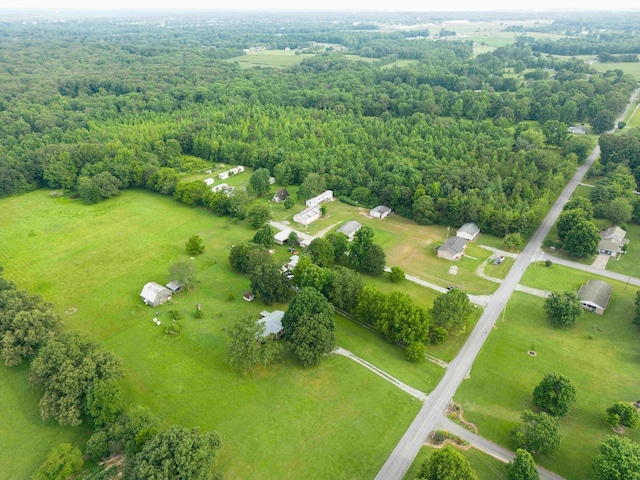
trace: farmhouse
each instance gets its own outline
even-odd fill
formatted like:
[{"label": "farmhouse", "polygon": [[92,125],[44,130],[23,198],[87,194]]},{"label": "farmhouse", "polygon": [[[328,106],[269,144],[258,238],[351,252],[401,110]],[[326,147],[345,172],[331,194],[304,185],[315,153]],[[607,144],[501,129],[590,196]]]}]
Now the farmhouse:
[{"label": "farmhouse", "polygon": [[587,130],[585,126],[571,126],[567,128],[570,133],[583,135],[587,133]]},{"label": "farmhouse", "polygon": [[294,222],[304,226],[307,226],[313,222],[321,218],[321,211],[319,206],[312,206],[300,212],[293,217]]},{"label": "farmhouse", "polygon": [[437,254],[438,258],[442,258],[447,259],[453,261],[457,261],[464,255],[464,251],[466,247],[467,240],[460,237],[456,236],[448,238],[437,250]]},{"label": "farmhouse", "polygon": [[352,220],[345,223],[340,227],[336,231],[345,234],[350,242],[354,237],[357,231],[361,228],[361,223]]},{"label": "farmhouse", "polygon": [[316,206],[323,202],[328,201],[332,201],[334,200],[333,195],[333,191],[329,190],[327,190],[322,193],[306,201],[306,205],[307,207],[311,207]]},{"label": "farmhouse", "polygon": [[381,205],[378,206],[370,210],[370,217],[382,219],[392,213],[392,209],[388,207]]},{"label": "farmhouse", "polygon": [[582,285],[578,293],[581,307],[594,313],[602,315],[605,311],[612,293],[612,286],[600,280],[589,280],[588,284]]},{"label": "farmhouse", "polygon": [[480,233],[479,227],[474,223],[470,222],[466,223],[459,228],[456,233],[456,236],[463,238],[469,241],[474,241]]},{"label": "farmhouse", "polygon": [[286,188],[282,188],[282,189],[277,190],[272,199],[273,202],[278,203],[284,202],[290,195]]},{"label": "farmhouse", "polygon": [[155,282],[148,282],[143,288],[140,294],[140,296],[144,302],[146,304],[153,307],[156,307],[164,303],[171,298],[172,294],[170,290]]},{"label": "farmhouse", "polygon": [[244,167],[240,165],[236,167],[225,171],[218,174],[218,178],[222,180],[224,180],[230,177],[231,176],[244,172]]},{"label": "farmhouse", "polygon": [[221,183],[221,184],[214,186],[211,189],[211,191],[215,193],[218,192],[225,191],[229,189],[229,185],[226,183]]},{"label": "farmhouse", "polygon": [[176,293],[184,287],[184,286],[181,282],[177,280],[170,281],[166,286],[172,293]]},{"label": "farmhouse", "polygon": [[290,233],[291,235],[291,230],[286,229],[279,232],[274,235],[274,242],[279,245],[284,245],[284,243],[288,240]]},{"label": "farmhouse", "polygon": [[204,181],[204,183],[208,186],[210,186],[214,184],[215,180],[212,178],[206,178]]},{"label": "farmhouse", "polygon": [[615,257],[622,253],[623,247],[628,241],[625,237],[627,232],[616,226],[615,226],[601,232],[601,240],[599,243],[599,253],[603,253]]},{"label": "farmhouse", "polygon": [[259,314],[263,317],[256,322],[259,323],[264,324],[264,331],[261,336],[264,338],[268,337],[270,335],[275,335],[276,338],[280,338],[284,333],[284,329],[282,325],[282,319],[285,312],[280,310],[274,310],[273,312],[263,311]]}]

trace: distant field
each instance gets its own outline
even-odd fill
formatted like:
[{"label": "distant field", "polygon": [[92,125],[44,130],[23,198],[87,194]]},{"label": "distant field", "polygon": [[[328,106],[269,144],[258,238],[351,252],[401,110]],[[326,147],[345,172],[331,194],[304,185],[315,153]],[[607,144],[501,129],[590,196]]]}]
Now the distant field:
[{"label": "distant field", "polygon": [[[467,380],[459,388],[455,398],[465,409],[465,418],[478,426],[480,434],[510,449],[515,449],[508,432],[516,425],[523,410],[534,408],[531,402],[533,389],[546,373],[555,371],[568,376],[576,383],[578,399],[568,416],[561,420],[562,443],[559,452],[554,457],[537,456],[536,461],[569,480],[581,480],[589,477],[589,470],[595,447],[605,436],[613,433],[604,420],[604,411],[615,402],[637,400],[638,328],[631,324],[635,289],[625,289],[624,283],[610,282],[615,287],[608,311],[602,316],[585,312],[574,329],[556,329],[551,327],[543,312],[543,299],[522,293],[515,293],[508,302],[504,321],[499,320],[476,360]],[[554,291],[572,290],[593,276],[554,265],[549,268],[542,266],[530,267],[522,282],[527,285]],[[635,441],[640,441],[640,432],[636,430],[625,434]],[[526,353],[531,348],[538,353],[534,358]]]},{"label": "distant field", "polygon": [[[123,386],[128,405],[145,404],[167,424],[174,423],[218,430],[224,441],[218,464],[226,478],[372,478],[417,412],[421,404],[347,358],[331,357],[314,369],[302,369],[290,359],[243,377],[224,363],[226,339],[223,329],[245,314],[257,317],[264,304],[242,302],[241,293],[249,287],[249,279],[230,270],[227,246],[251,238],[254,231],[243,224],[179,204],[170,198],[141,191],[126,191],[120,196],[89,207],[68,198],[52,199],[42,190],[0,201],[0,264],[4,266],[6,278],[56,304],[68,327],[84,331],[122,359],[127,374]],[[1,369],[0,409],[14,414],[0,420],[0,478],[27,478],[55,443],[71,441],[82,447],[88,431],[81,429],[67,430],[38,420],[37,393],[26,382],[26,371]],[[167,266],[176,261],[191,261],[184,251],[184,243],[191,234],[200,234],[206,246],[205,253],[194,260],[199,275],[194,290],[174,297],[174,303],[153,309],[142,304],[138,295],[146,281],[168,282]],[[424,363],[416,367],[402,359],[402,350],[385,343],[360,339],[338,323],[338,339],[354,337],[353,348],[366,344],[368,360],[392,368],[410,381],[419,378],[424,389],[438,380],[438,367]],[[161,322],[168,322],[168,309],[179,309],[184,319],[184,330],[177,336],[167,336],[150,321],[158,311]],[[195,303],[201,303],[204,317],[196,320],[192,317]],[[67,316],[64,311],[76,307],[78,312]]]},{"label": "distant field", "polygon": [[237,62],[243,68],[252,68],[258,66],[282,68],[294,66],[299,64],[306,58],[312,57],[314,55],[306,54],[300,54],[296,55],[294,51],[276,50],[266,50],[258,52],[252,52],[248,54],[228,59],[228,61]]}]

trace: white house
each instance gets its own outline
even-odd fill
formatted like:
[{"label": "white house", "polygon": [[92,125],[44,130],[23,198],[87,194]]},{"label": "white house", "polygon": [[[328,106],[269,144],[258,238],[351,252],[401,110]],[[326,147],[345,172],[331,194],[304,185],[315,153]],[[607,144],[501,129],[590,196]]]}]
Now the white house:
[{"label": "white house", "polygon": [[262,318],[256,322],[264,325],[264,330],[262,334],[262,338],[266,338],[270,335],[274,335],[276,338],[280,338],[284,333],[284,329],[282,325],[282,319],[285,312],[280,310],[274,310],[273,312],[263,311],[261,313]]},{"label": "white house", "polygon": [[225,191],[229,189],[229,185],[226,183],[221,183],[221,184],[214,186],[211,189],[211,191],[215,193],[218,192]]},{"label": "white house", "polygon": [[596,314],[602,315],[605,311],[609,302],[612,292],[612,286],[601,280],[595,280],[591,279],[587,284],[582,285],[578,293],[581,307]]},{"label": "white house", "polygon": [[469,241],[473,241],[480,234],[480,230],[478,226],[474,222],[470,222],[462,225],[456,232],[456,236],[463,238]]},{"label": "white house", "polygon": [[380,205],[370,210],[370,217],[382,219],[392,213],[392,209],[386,206]]},{"label": "white house", "polygon": [[322,193],[306,201],[306,206],[311,207],[318,205],[323,202],[328,201],[333,201],[334,199],[333,195],[333,191],[329,190],[327,190]]},{"label": "white house", "polygon": [[219,179],[224,180],[230,177],[231,176],[236,175],[243,172],[245,170],[243,166],[239,165],[239,166],[233,168],[220,173],[218,176]]},{"label": "white house", "polygon": [[300,212],[293,217],[294,222],[304,226],[307,226],[313,222],[321,218],[321,211],[319,206],[312,206]]},{"label": "white house", "polygon": [[204,181],[207,186],[210,186],[214,184],[215,180],[212,178],[206,178]]},{"label": "white house", "polygon": [[150,282],[145,284],[140,294],[140,296],[144,302],[146,304],[153,307],[156,307],[164,303],[171,298],[172,294],[170,290],[155,282]]},{"label": "white house", "polygon": [[291,230],[286,229],[279,232],[274,235],[274,242],[279,245],[284,245],[284,243],[288,240],[290,233],[291,235]]}]

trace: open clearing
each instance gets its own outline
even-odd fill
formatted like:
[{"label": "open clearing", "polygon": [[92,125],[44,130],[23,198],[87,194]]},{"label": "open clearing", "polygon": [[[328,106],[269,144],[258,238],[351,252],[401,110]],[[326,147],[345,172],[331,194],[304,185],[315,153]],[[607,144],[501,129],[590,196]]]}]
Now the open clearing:
[{"label": "open clearing", "polygon": [[[167,197],[133,190],[91,207],[66,198],[51,199],[44,190],[2,200],[1,214],[0,260],[8,279],[56,304],[68,328],[81,329],[121,358],[127,373],[123,385],[128,405],[145,404],[167,425],[172,423],[218,430],[225,442],[219,456],[219,469],[228,478],[371,478],[377,471],[419,409],[420,403],[350,360],[333,356],[315,369],[301,369],[290,359],[243,377],[223,362],[226,340],[223,330],[244,314],[256,315],[266,307],[260,302],[248,303],[240,299],[249,282],[247,278],[230,271],[227,246],[251,238],[254,231],[229,219],[216,217],[200,209],[187,207]],[[81,445],[88,432],[82,429],[69,430],[40,422],[36,405],[38,394],[27,385],[25,371],[0,369],[3,381],[0,408],[19,413],[1,422],[0,464],[16,469],[1,478],[26,478],[53,445],[65,440]],[[200,234],[206,246],[205,253],[194,260],[199,274],[195,290],[173,298],[175,303],[154,309],[144,306],[138,296],[141,286],[151,280],[166,284],[168,266],[177,260],[189,261],[183,244],[191,234]],[[381,361],[383,369],[392,364],[402,375],[401,350],[382,341],[369,347],[368,359],[374,363],[394,352],[395,357]],[[179,336],[167,336],[151,320],[157,310],[163,323],[168,321],[168,309],[176,309],[182,312],[184,328]],[[405,362],[408,377],[423,378],[435,373],[439,367],[425,363],[411,374],[412,364]],[[192,318],[195,303],[201,303],[204,315],[200,320]],[[29,400],[17,408],[15,403],[24,396]],[[73,316],[62,313],[71,308],[78,308]],[[338,324],[338,339],[347,334]]]},{"label": "open clearing", "polygon": [[[615,287],[607,312],[602,316],[584,312],[574,329],[553,329],[544,315],[542,299],[522,293],[514,293],[507,305],[504,320],[498,320],[496,329],[488,338],[471,371],[471,378],[462,384],[456,395],[456,400],[461,403],[465,411],[465,418],[478,426],[480,434],[511,449],[515,448],[510,439],[509,432],[518,422],[522,411],[533,406],[531,402],[532,391],[546,373],[556,371],[571,378],[577,386],[578,400],[567,417],[561,419],[562,446],[553,458],[539,457],[537,462],[568,479],[588,479],[591,458],[598,443],[612,431],[604,421],[604,411],[616,401],[637,401],[638,328],[631,324],[635,288],[626,289],[624,284],[603,279]],[[526,273],[522,283],[528,286],[554,291],[573,290],[595,276],[555,265],[548,268],[540,265],[530,267]],[[635,441],[640,440],[640,432],[634,431],[627,434]],[[531,349],[538,353],[534,358],[526,353]]]}]

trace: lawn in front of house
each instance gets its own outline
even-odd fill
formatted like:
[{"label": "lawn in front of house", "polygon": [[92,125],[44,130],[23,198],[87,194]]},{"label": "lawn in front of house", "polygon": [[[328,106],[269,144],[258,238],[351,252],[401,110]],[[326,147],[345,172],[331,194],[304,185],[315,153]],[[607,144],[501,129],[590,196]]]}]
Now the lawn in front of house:
[{"label": "lawn in front of house", "polygon": [[[507,478],[506,473],[506,464],[483,452],[474,448],[458,450],[469,462],[472,467],[477,474],[479,480],[502,480]],[[435,452],[436,448],[428,446],[422,446],[416,458],[405,475],[403,480],[414,480],[418,473],[423,462]]]},{"label": "lawn in front of house", "polygon": [[[618,282],[609,282],[615,287],[607,312],[602,316],[585,312],[573,329],[556,329],[551,327],[543,311],[544,299],[523,293],[514,293],[507,305],[504,320],[500,319],[478,356],[467,380],[460,386],[455,398],[464,408],[465,418],[478,426],[480,434],[510,449],[516,449],[509,436],[510,430],[518,424],[523,410],[536,408],[531,403],[533,389],[546,374],[554,371],[567,376],[577,385],[578,399],[567,417],[562,419],[560,432],[563,438],[559,452],[551,458],[540,456],[536,458],[537,462],[568,479],[588,479],[591,459],[598,444],[605,436],[613,433],[604,420],[605,410],[617,401],[637,401],[638,328],[631,324],[635,289],[624,289],[625,285]],[[553,291],[572,290],[593,276],[554,265],[550,267],[529,267],[524,284]],[[635,441],[640,441],[640,431],[631,431],[626,434]],[[529,356],[528,350],[535,350],[536,356]]]},{"label": "lawn in front of house", "polygon": [[629,223],[625,227],[627,232],[626,237],[629,241],[627,248],[627,252],[619,257],[619,259],[610,259],[607,265],[607,270],[608,270],[633,277],[640,278],[640,226],[638,225]]},{"label": "lawn in front of house", "polygon": [[[420,408],[420,403],[356,363],[341,357],[330,357],[316,368],[303,369],[287,356],[282,362],[243,376],[224,362],[227,339],[224,330],[245,314],[257,318],[261,309],[286,309],[286,305],[265,306],[260,302],[245,303],[241,297],[250,279],[231,270],[228,260],[228,246],[251,238],[255,232],[247,224],[178,203],[166,196],[131,189],[116,197],[89,207],[68,198],[51,198],[43,190],[1,200],[0,263],[7,279],[55,304],[68,328],[81,330],[121,358],[127,378],[122,382],[127,405],[145,404],[167,425],[174,423],[217,430],[223,439],[218,468],[228,478],[372,478]],[[85,429],[68,430],[38,421],[37,394],[26,383],[26,371],[2,371],[0,409],[19,412],[15,401],[28,391],[29,414],[3,421],[0,428],[11,428],[11,435],[0,435],[0,445],[10,441],[14,448],[0,448],[0,466],[9,465],[20,479],[34,470],[53,445],[66,440],[82,447],[88,433]],[[174,296],[173,303],[154,308],[143,305],[138,293],[148,281],[169,282],[168,266],[177,261],[193,262],[199,274],[194,289]],[[203,237],[205,252],[192,261],[183,249],[186,239],[195,233]],[[166,335],[163,328],[171,322],[169,310],[180,311],[184,330],[178,335]],[[380,347],[371,351],[372,360],[388,354]],[[196,302],[202,305],[203,318],[193,318]],[[286,247],[277,247],[277,255],[287,256]],[[151,320],[156,316],[164,324],[158,328]],[[23,452],[18,459],[9,457],[18,449]],[[18,381],[9,377],[20,374]],[[43,439],[34,445],[33,438]]]}]

